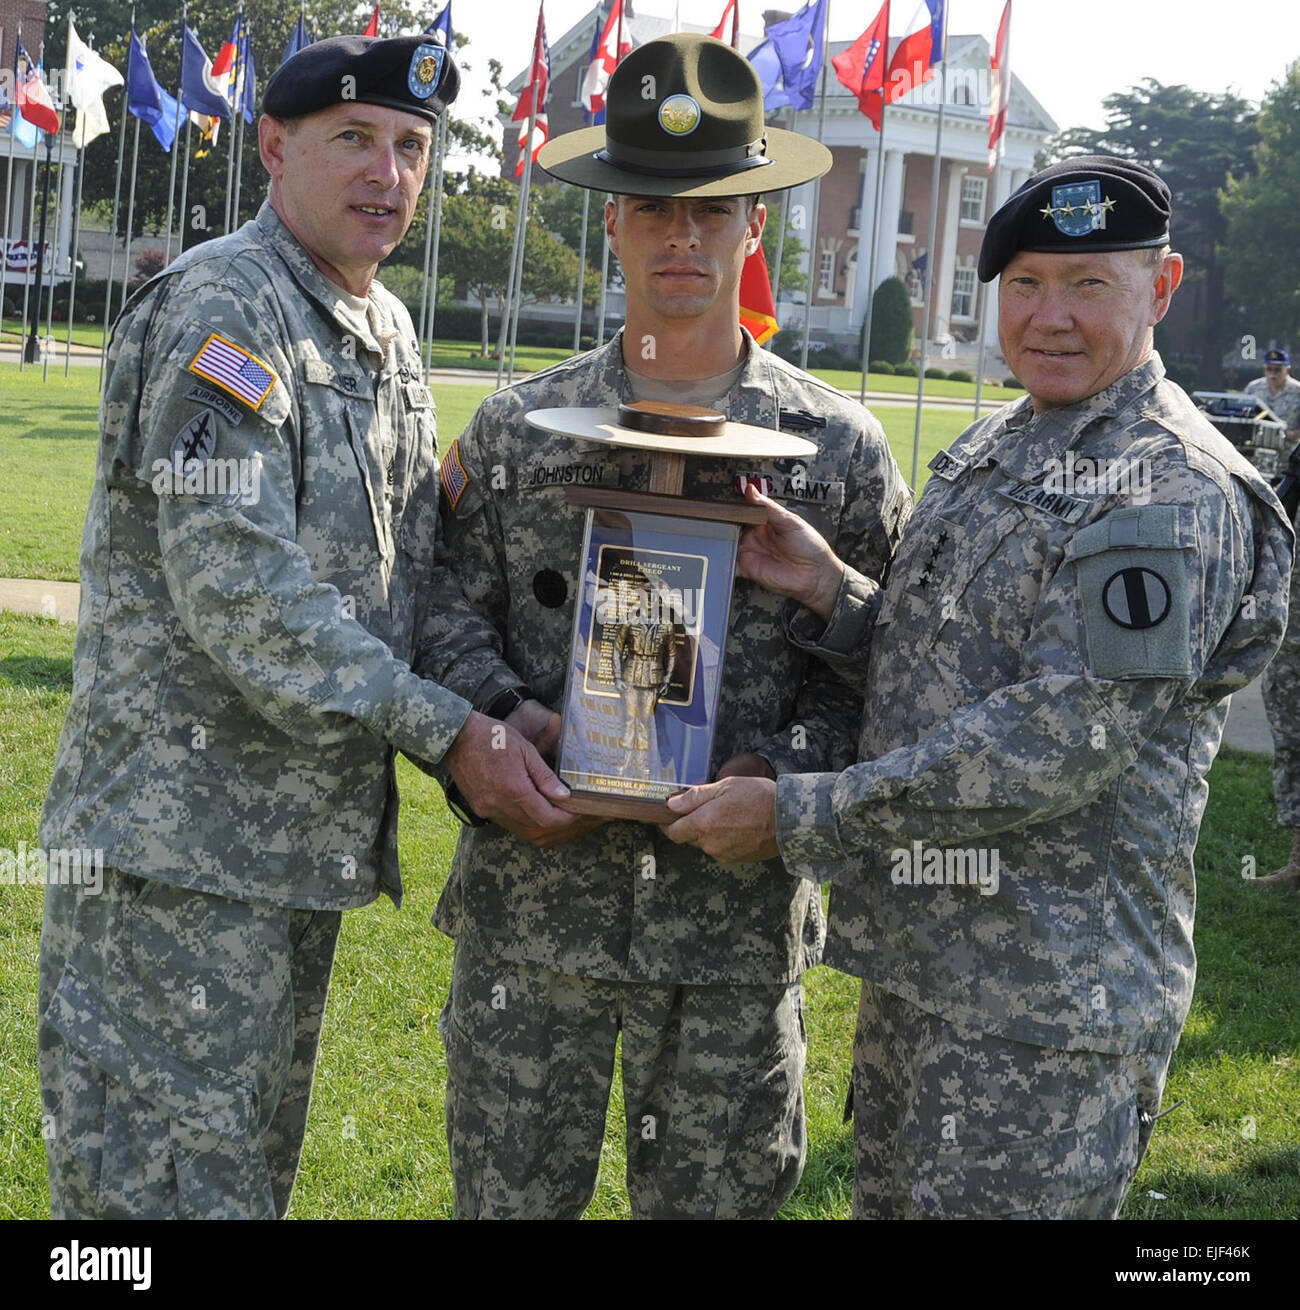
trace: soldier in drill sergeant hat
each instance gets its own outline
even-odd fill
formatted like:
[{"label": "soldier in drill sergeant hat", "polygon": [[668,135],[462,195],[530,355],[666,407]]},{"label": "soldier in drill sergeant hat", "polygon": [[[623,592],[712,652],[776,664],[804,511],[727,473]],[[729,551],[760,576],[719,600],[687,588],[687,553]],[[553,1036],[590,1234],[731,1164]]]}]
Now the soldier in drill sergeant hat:
[{"label": "soldier in drill sergeant hat", "polygon": [[771,781],[733,778],[669,801],[684,816],[666,831],[727,861],[780,852],[790,873],[833,882],[827,962],[863,979],[852,1082],[856,1148],[855,1214],[861,1217],[1114,1217],[1145,1150],[1193,989],[1194,849],[1230,695],[1261,673],[1285,629],[1293,534],[1275,497],[1257,473],[1166,378],[1151,337],[1181,279],[1182,259],[1169,250],[1170,190],[1151,169],[1115,158],[1079,156],[1033,176],[989,221],[978,268],[985,282],[998,276],[1002,352],[1029,395],[975,424],[938,456],[882,592],[776,505],[742,546],[743,571],[807,605],[794,630],[867,694],[857,765],[843,772],[799,772]]},{"label": "soldier in drill sergeant hat", "polygon": [[456,95],[459,74],[445,49],[420,36],[381,40],[346,35],[307,46],[268,85],[258,141],[271,180],[268,201],[242,230],[188,251],[130,299],[114,329],[102,409],[99,457],[84,536],[73,694],[41,826],[43,846],[102,848],[107,869],[102,895],[50,885],[41,950],[39,1047],[53,1217],[273,1217],[285,1214],[295,1176],[341,910],[399,895],[393,749],[445,765],[480,809],[532,829],[566,817],[528,779],[556,799],[566,793],[530,745],[513,733],[504,751],[486,749],[494,726],[458,695],[411,672],[413,644],[489,660],[496,640],[435,561],[438,485],[434,413],[408,311],[373,278],[408,226],[425,176],[434,122]]},{"label": "soldier in drill sergeant hat", "polygon": [[[453,987],[441,1023],[448,1059],[447,1126],[458,1216],[578,1217],[595,1188],[615,1053],[621,1033],[630,1205],[638,1217],[760,1217],[774,1215],[799,1181],[805,1150],[802,1080],[805,1052],[799,977],[820,958],[824,929],[819,890],[766,858],[727,865],[667,841],[647,823],[578,817],[543,850],[492,823],[464,828],[435,922],[456,939]],[[627,283],[627,324],[612,342],[488,398],[443,464],[448,557],[468,595],[501,633],[505,659],[491,675],[447,673],[448,683],[481,707],[510,692],[519,702],[510,719],[554,739],[579,588],[584,513],[564,501],[567,484],[644,490],[651,462],[647,451],[589,445],[529,428],[523,415],[538,408],[666,399],[708,405],[741,422],[806,434],[818,449],[803,461],[688,458],[684,495],[734,501],[750,479],[801,510],[866,576],[881,576],[911,503],[877,420],[830,387],[760,349],[739,325],[739,279],[744,258],[758,246],[766,211],[756,197],[821,175],[831,160],[819,143],[764,126],[760,81],[744,58],[713,38],[678,34],[640,46],[610,78],[607,125],[551,141],[538,162],[558,178],[618,197],[605,208],[606,233]],[[717,725],[715,766],[721,776],[839,768],[851,760],[860,699],[783,636],[780,601],[742,581],[733,598]]]}]

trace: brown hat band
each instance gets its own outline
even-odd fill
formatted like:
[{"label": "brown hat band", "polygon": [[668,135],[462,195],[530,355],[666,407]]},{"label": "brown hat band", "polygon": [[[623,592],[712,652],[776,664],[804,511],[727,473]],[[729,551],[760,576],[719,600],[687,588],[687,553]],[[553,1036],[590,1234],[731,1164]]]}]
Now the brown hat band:
[{"label": "brown hat band", "polygon": [[715,173],[720,166],[734,165],[734,171],[743,171],[772,163],[763,153],[766,147],[766,137],[761,137],[745,146],[709,151],[692,151],[689,157],[689,166],[661,167],[666,154],[661,150],[650,150],[611,140],[607,135],[606,148],[596,153],[595,157],[615,167],[656,176],[669,177],[687,177]]}]

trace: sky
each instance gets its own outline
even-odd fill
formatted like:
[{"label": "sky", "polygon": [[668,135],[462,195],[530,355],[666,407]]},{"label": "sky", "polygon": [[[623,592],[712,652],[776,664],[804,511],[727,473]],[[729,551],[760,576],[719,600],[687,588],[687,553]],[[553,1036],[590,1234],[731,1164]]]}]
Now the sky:
[{"label": "sky", "polygon": [[[1103,98],[1148,78],[1214,93],[1230,90],[1257,103],[1300,54],[1300,0],[1106,0],[1014,0],[1011,39],[1012,67],[1061,128],[1104,125]],[[502,60],[506,82],[529,62],[537,16],[537,0],[453,0],[453,27],[471,40],[466,59],[473,65],[455,112],[478,115],[488,102],[480,98],[488,56]],[[711,27],[719,21],[727,0],[634,0],[635,11]],[[1004,0],[950,0],[949,29],[951,33],[980,33],[993,42]],[[830,0],[830,39],[852,41],[875,18],[880,0]],[[594,8],[595,0],[544,0],[548,39],[555,41]],[[742,31],[760,32],[764,9],[797,10],[800,0],[740,0]],[[907,30],[916,0],[892,0],[891,35]]]}]

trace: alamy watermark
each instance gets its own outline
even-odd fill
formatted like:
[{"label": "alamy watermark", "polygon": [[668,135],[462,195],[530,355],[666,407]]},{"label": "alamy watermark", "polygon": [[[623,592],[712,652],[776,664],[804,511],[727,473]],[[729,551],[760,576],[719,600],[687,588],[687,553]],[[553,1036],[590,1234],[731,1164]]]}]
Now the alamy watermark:
[{"label": "alamy watermark", "polygon": [[962,848],[927,845],[916,839],[909,848],[894,848],[890,853],[892,862],[891,881],[897,886],[976,886],[982,896],[996,895],[999,887],[1000,873],[1000,856],[997,848]]},{"label": "alamy watermark", "polygon": [[99,895],[103,886],[104,853],[102,848],[28,848],[26,842],[19,842],[17,849],[0,848],[0,885],[74,885],[83,887],[88,895]]},{"label": "alamy watermark", "polygon": [[1124,495],[1135,504],[1144,505],[1150,501],[1152,478],[1151,462],[1147,459],[1095,458],[1078,455],[1074,450],[1067,450],[1062,458],[1052,458],[1044,462],[1043,490],[1056,495]]}]

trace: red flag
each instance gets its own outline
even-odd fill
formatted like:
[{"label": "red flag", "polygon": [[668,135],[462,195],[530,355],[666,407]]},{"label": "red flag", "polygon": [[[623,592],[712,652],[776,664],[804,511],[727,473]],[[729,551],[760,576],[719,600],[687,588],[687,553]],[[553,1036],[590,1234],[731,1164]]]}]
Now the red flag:
[{"label": "red flag", "polygon": [[888,104],[894,102],[932,77],[933,65],[943,60],[944,18],[945,0],[925,0],[917,8],[909,24],[907,33],[897,44],[886,75]]},{"label": "red flag", "polygon": [[[738,49],[738,40],[739,36],[738,25],[738,0],[728,0],[720,22],[711,35],[715,38],[721,40],[728,40],[733,49]],[[731,15],[731,34],[729,38],[724,35],[727,25],[728,15]]]},{"label": "red flag", "polygon": [[40,65],[32,65],[29,60],[26,72],[18,77],[16,89],[16,103],[21,117],[38,128],[47,132],[58,133],[60,124],[59,116],[40,75]]},{"label": "red flag", "polygon": [[832,63],[839,81],[852,93],[857,96],[860,111],[868,117],[877,131],[881,130],[883,106],[883,92],[888,46],[889,4],[886,0],[874,21],[849,48],[833,58]]},{"label": "red flag", "polygon": [[584,108],[596,123],[604,122],[601,116],[605,108],[605,91],[610,77],[618,64],[634,48],[623,22],[623,0],[614,0],[583,81],[580,97]]},{"label": "red flag", "polygon": [[997,34],[996,45],[991,57],[991,92],[989,122],[989,171],[992,171],[1005,148],[1003,137],[1005,130],[1010,91],[1009,35],[1011,15],[1011,0],[1007,0]]},{"label": "red flag", "polygon": [[522,177],[527,141],[529,119],[535,115],[533,138],[531,146],[533,160],[549,137],[546,109],[549,84],[549,47],[545,34],[543,5],[539,5],[539,14],[529,79],[521,93],[512,121],[521,123],[519,135],[519,157],[515,172],[516,177]]},{"label": "red flag", "polygon": [[740,284],[740,322],[751,334],[760,346],[779,331],[772,295],[770,277],[761,241],[757,248],[744,262]]},{"label": "red flag", "polygon": [[380,6],[376,4],[373,11],[372,16],[363,34],[369,37],[378,37],[378,23],[380,10]]}]

